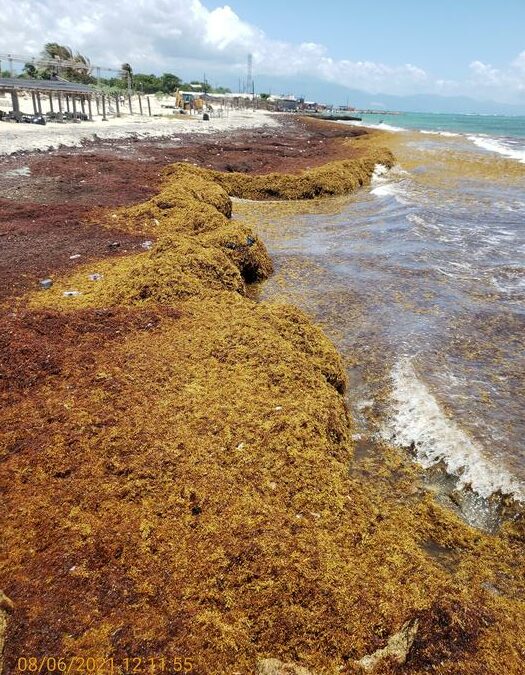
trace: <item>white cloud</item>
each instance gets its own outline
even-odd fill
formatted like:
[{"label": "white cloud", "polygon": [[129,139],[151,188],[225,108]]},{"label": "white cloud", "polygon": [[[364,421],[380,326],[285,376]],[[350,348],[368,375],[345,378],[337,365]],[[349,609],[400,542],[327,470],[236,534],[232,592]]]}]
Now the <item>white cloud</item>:
[{"label": "white cloud", "polygon": [[[230,47],[237,47],[242,46],[249,50],[249,45],[256,39],[264,39],[263,33],[243,22],[233,11],[228,5],[216,9],[204,16],[205,26],[205,41],[210,45],[220,50],[224,50]],[[201,5],[198,11],[204,10]]]},{"label": "white cloud", "polygon": [[500,84],[504,74],[499,70],[478,60],[476,60],[470,64],[470,68],[475,77],[484,83]]},{"label": "white cloud", "polygon": [[512,63],[512,66],[519,71],[525,74],[525,50],[520,53]]},{"label": "white cloud", "polygon": [[525,89],[525,50],[506,69],[498,69],[477,59],[470,64],[469,76],[463,83],[432,76],[414,64],[387,64],[371,61],[332,58],[326,46],[312,42],[296,44],[275,40],[257,27],[246,22],[227,5],[210,10],[199,0],[76,0],[4,0],[0,17],[0,38],[1,50],[37,55],[45,42],[54,41],[68,45],[90,57],[93,63],[117,67],[126,60],[137,70],[154,72],[171,71],[186,76],[185,70],[241,75],[245,72],[247,53],[253,53],[255,75],[314,77],[368,91],[394,94],[427,93],[473,94],[486,93],[507,100]]},{"label": "white cloud", "polygon": [[486,95],[496,95],[504,91],[511,92],[525,92],[525,50],[505,68],[497,68],[491,65],[478,60],[473,61],[470,65],[471,77],[468,84],[482,92]]},{"label": "white cloud", "polygon": [[123,0],[111,4],[104,0],[22,0],[5,0],[0,18],[0,42],[6,51],[21,51],[28,54],[38,54],[44,42],[53,41],[65,44],[88,55],[94,63],[117,66],[124,61],[129,61],[138,70],[180,70],[181,64],[201,63],[202,69],[232,69],[239,73],[244,72],[247,54],[252,52],[256,73],[274,75],[308,75],[351,86],[375,90],[385,89],[392,93],[412,90],[426,80],[426,73],[412,64],[393,66],[366,61],[332,60],[325,46],[311,42],[296,44],[273,40],[258,28],[245,22],[227,5],[209,11],[199,0]]}]

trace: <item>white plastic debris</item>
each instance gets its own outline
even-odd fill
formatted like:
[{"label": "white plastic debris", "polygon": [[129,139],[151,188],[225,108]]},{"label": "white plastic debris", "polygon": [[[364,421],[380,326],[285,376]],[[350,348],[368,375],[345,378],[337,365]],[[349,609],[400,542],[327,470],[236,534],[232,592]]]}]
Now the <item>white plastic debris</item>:
[{"label": "white plastic debris", "polygon": [[67,291],[63,292],[63,295],[66,297],[73,297],[81,295],[81,292],[79,291],[73,290],[71,291]]}]

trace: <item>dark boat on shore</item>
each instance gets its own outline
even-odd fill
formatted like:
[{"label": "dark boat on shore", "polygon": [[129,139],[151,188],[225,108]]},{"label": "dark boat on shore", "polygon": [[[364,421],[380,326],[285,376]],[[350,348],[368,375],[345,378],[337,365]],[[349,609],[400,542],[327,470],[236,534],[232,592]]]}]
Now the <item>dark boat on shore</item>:
[{"label": "dark boat on shore", "polygon": [[345,114],[342,112],[338,112],[336,113],[306,113],[306,117],[307,116],[318,119],[333,121],[362,121],[361,117]]}]

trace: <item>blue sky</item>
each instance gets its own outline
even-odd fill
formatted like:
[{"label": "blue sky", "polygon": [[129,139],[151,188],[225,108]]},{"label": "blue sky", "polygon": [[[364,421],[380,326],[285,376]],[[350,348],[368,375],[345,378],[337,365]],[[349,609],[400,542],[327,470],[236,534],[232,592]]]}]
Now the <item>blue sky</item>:
[{"label": "blue sky", "polygon": [[499,3],[487,0],[346,0],[310,3],[306,0],[181,0],[75,0],[4,0],[0,21],[0,51],[35,55],[46,41],[59,41],[89,56],[93,63],[117,67],[126,60],[138,71],[158,73],[172,71],[186,78],[207,75],[212,82],[232,85],[245,75],[247,53],[253,53],[255,79],[276,90],[292,90],[296,80],[305,92],[322,82],[327,92],[332,85],[342,98],[341,87],[368,92],[372,100],[378,94],[405,96],[421,95],[462,96],[525,107],[525,0],[504,0]]},{"label": "blue sky", "polygon": [[[292,42],[314,42],[327,45],[333,58],[378,61],[386,63],[412,63],[448,77],[455,77],[473,60],[487,61],[497,66],[503,66],[513,60],[525,47],[525,0],[503,0],[499,3],[492,0],[334,0],[312,3],[300,0],[233,0],[228,3],[235,12],[245,20],[261,28],[274,39]],[[206,3],[210,9],[222,6],[219,2]]]}]

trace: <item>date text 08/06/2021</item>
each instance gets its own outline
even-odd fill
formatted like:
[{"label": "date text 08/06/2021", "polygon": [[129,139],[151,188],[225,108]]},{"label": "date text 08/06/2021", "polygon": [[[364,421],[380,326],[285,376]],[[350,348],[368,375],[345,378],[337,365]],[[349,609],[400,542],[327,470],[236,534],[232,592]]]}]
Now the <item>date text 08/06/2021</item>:
[{"label": "date text 08/06/2021", "polygon": [[41,673],[45,675],[49,673],[63,673],[91,675],[153,675],[162,674],[169,675],[176,673],[191,673],[194,667],[193,660],[187,657],[139,656],[117,659],[113,657],[106,658],[86,657],[77,656],[69,657],[51,656],[47,655],[40,657],[18,657],[16,673]]}]

